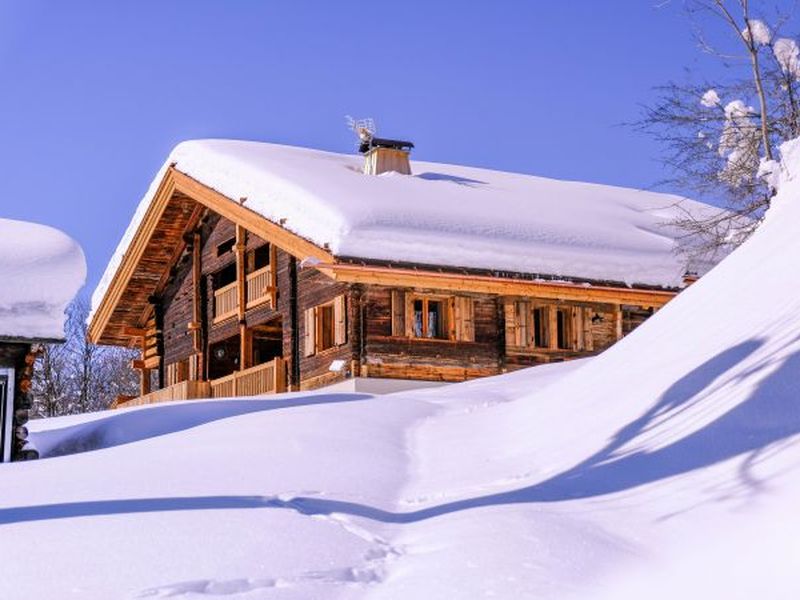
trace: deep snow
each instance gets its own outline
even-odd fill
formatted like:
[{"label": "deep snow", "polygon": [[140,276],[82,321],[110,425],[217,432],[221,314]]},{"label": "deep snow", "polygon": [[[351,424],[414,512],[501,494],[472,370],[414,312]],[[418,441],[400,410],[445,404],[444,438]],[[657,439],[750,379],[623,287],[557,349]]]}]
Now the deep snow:
[{"label": "deep snow", "polygon": [[370,598],[795,598],[799,595],[800,523],[795,513],[800,496],[800,243],[800,156],[786,146],[788,171],[765,223],[749,241],[623,341],[594,359],[543,367],[465,384],[377,397],[318,392],[267,399],[186,402],[34,423],[34,442],[54,458],[0,467],[0,565],[10,576],[0,578],[0,597],[27,598]]},{"label": "deep snow", "polygon": [[170,154],[139,205],[95,293],[93,304],[97,307],[125,253],[169,164],[236,201],[245,198],[245,206],[321,246],[327,245],[336,256],[499,270],[561,277],[680,287],[685,271],[705,272],[719,257],[681,255],[676,240],[684,236],[670,223],[689,214],[699,217],[720,210],[679,196],[587,183],[561,181],[526,175],[452,165],[412,161],[412,177],[389,172],[376,177],[362,175],[362,157],[266,143],[228,140],[198,140],[181,143]]},{"label": "deep snow", "polygon": [[65,234],[53,228],[33,223],[0,218],[0,338],[14,338],[61,339],[64,335],[65,308],[83,284],[86,276],[86,265],[83,253],[79,245]]}]

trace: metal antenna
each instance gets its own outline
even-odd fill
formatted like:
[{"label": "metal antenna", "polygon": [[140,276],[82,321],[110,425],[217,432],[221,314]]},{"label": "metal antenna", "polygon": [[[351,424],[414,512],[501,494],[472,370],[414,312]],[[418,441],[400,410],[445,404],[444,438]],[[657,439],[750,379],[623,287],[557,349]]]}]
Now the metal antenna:
[{"label": "metal antenna", "polygon": [[374,137],[376,132],[376,126],[373,118],[355,119],[349,115],[345,117],[347,127],[355,133],[358,138],[358,142],[359,146],[366,144],[368,145]]}]

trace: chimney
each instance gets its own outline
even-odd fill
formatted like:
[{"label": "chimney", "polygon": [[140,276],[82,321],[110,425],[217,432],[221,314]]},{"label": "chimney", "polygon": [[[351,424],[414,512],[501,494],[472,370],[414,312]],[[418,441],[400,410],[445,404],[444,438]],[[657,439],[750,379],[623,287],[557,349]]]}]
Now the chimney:
[{"label": "chimney", "polygon": [[699,277],[698,273],[691,271],[687,271],[683,276],[683,283],[685,287],[688,287],[697,281]]},{"label": "chimney", "polygon": [[402,174],[411,175],[409,156],[410,150],[415,146],[411,142],[370,137],[361,143],[359,150],[365,156],[364,173],[368,175],[378,175],[382,173],[392,171]]}]

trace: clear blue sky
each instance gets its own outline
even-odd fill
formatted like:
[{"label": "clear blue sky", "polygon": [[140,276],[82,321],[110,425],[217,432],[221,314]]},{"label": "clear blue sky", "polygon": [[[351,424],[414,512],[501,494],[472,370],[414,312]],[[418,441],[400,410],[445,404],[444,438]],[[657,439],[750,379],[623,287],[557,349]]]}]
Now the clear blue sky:
[{"label": "clear blue sky", "polygon": [[344,127],[344,114],[375,117],[381,134],[414,140],[416,158],[627,186],[649,187],[663,177],[653,143],[618,124],[634,119],[655,85],[683,77],[683,67],[695,64],[699,55],[678,6],[662,0],[634,0],[375,2],[204,0],[66,1],[0,0],[0,140],[2,216],[53,224],[77,238],[86,252],[93,287],[155,172],[176,143],[188,138],[221,137],[255,139],[346,152],[355,150],[351,133]]}]

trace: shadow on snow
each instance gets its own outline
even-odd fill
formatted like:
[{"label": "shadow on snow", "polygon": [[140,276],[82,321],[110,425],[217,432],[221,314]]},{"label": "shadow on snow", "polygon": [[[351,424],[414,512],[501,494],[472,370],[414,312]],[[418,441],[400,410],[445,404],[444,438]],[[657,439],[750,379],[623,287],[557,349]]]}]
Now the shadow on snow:
[{"label": "shadow on snow", "polygon": [[[670,444],[652,451],[640,450],[619,455],[618,451],[641,434],[697,405],[722,386],[739,382],[758,371],[754,369],[719,380],[759,348],[764,342],[752,340],[722,352],[674,383],[653,407],[618,431],[601,450],[572,467],[549,479],[525,488],[450,502],[410,512],[391,512],[364,504],[323,498],[297,497],[288,500],[258,496],[224,496],[132,499],[68,503],[0,509],[0,524],[82,516],[166,511],[238,508],[283,508],[309,515],[340,513],[386,523],[411,523],[458,511],[487,506],[536,502],[550,502],[598,496],[621,491],[712,465],[740,455],[746,455],[743,469],[747,470],[761,453],[783,440],[800,433],[800,405],[797,392],[797,381],[800,377],[800,352],[790,355],[773,373],[763,380],[749,397],[703,427]],[[301,401],[269,402],[269,408],[276,408],[322,401],[305,398]],[[237,413],[236,407],[222,416],[210,410],[203,422]],[[739,474],[744,485],[757,486],[745,471]],[[241,406],[238,414],[260,409]],[[362,397],[346,397],[354,401]]]},{"label": "shadow on snow", "polygon": [[[250,413],[322,404],[363,400],[373,397],[366,394],[314,394],[280,400],[259,398],[217,401],[191,401],[147,407],[140,410],[132,410],[97,420],[36,434],[36,443],[46,447],[46,457],[62,456],[135,442],[196,427],[218,420]],[[51,445],[47,441],[50,436],[57,437],[58,441]]]}]

